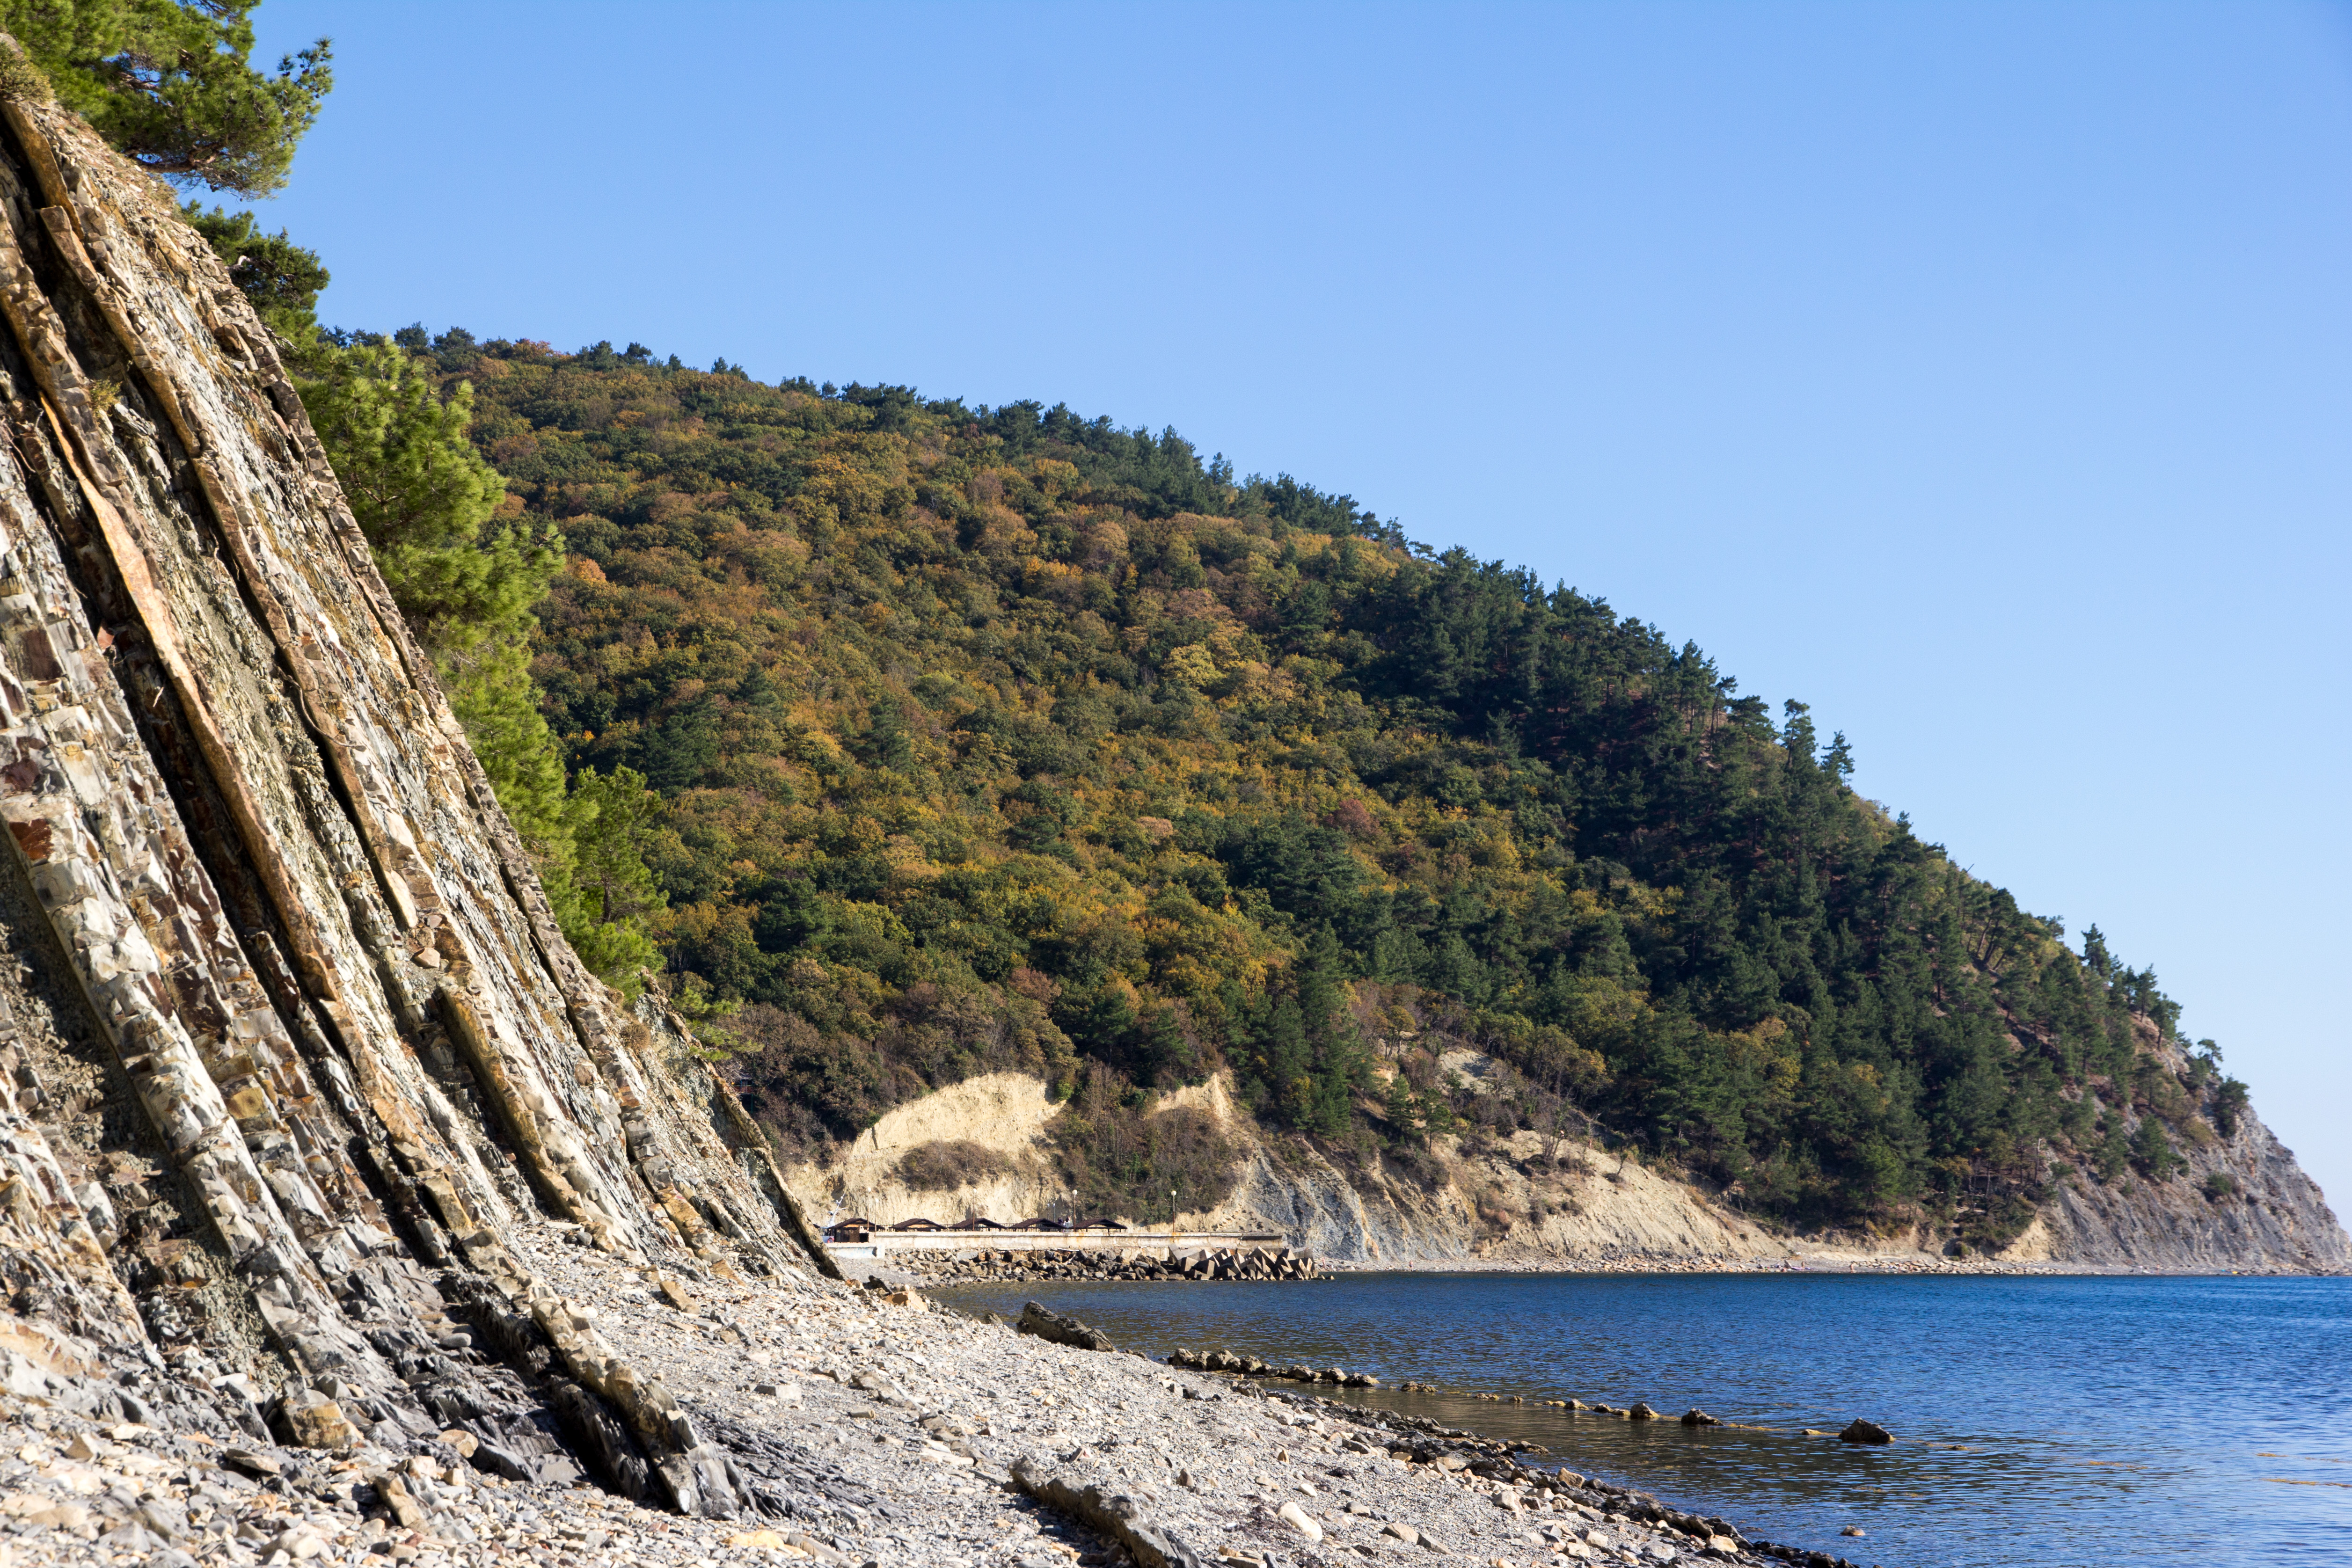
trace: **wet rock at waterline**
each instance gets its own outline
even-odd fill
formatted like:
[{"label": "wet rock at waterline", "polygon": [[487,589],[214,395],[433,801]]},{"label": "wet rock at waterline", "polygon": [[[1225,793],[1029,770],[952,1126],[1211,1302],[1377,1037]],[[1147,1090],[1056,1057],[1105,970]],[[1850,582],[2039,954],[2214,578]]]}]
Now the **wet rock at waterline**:
[{"label": "wet rock at waterline", "polygon": [[1082,1350],[1114,1353],[1117,1347],[1107,1336],[1071,1317],[1053,1312],[1035,1301],[1027,1302],[1015,1326],[1018,1332]]}]

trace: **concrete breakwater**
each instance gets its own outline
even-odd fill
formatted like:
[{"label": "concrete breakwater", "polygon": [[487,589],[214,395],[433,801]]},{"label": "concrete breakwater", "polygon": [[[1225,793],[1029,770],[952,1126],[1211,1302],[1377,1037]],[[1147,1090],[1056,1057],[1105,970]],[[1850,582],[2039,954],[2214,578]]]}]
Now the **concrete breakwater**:
[{"label": "concrete breakwater", "polygon": [[956,1284],[1083,1280],[1162,1281],[1309,1281],[1327,1277],[1314,1256],[1284,1246],[1204,1248],[1167,1253],[1136,1250],[1071,1249],[1034,1251],[992,1249],[902,1252],[888,1260],[892,1273],[907,1283],[924,1287]]}]

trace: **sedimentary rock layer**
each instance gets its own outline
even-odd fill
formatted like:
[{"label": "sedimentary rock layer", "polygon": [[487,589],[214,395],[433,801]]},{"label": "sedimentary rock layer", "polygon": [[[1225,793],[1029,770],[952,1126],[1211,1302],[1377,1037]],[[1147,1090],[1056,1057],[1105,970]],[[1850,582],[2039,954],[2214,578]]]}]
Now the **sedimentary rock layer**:
[{"label": "sedimentary rock layer", "polygon": [[[500,1239],[523,1223],[548,1223],[631,1263],[735,1276],[823,1267],[752,1124],[656,1005],[630,1013],[562,943],[525,853],[383,583],[263,327],[166,192],[55,107],[18,100],[0,111],[0,924],[18,961],[0,1000],[0,1257],[12,1299],[0,1336],[33,1378],[86,1379],[117,1358],[198,1372],[221,1422],[322,1442],[475,1427],[475,1439],[551,1460],[564,1448],[688,1511],[732,1512],[745,1502],[726,1462],[661,1389],[610,1354],[582,1312],[538,1286]],[[448,1358],[454,1341],[481,1338],[517,1364],[503,1380]]]}]

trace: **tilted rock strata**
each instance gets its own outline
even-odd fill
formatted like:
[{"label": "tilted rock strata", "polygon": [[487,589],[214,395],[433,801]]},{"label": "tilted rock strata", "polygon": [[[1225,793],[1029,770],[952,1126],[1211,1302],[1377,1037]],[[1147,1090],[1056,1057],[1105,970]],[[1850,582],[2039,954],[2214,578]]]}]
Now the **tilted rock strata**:
[{"label": "tilted rock strata", "polygon": [[[797,1266],[825,1270],[754,1125],[657,1004],[629,1013],[562,943],[525,853],[382,581],[263,327],[168,195],[61,110],[18,100],[0,106],[0,410],[11,438],[0,474],[0,907],[19,971],[0,991],[0,1259],[13,1310],[0,1325],[13,1387],[119,1416],[123,1396],[95,1381],[119,1362],[185,1373],[193,1424],[311,1443],[404,1444],[458,1429],[524,1469],[572,1442],[684,1511],[734,1514],[750,1501],[722,1451],[513,1258],[520,1228],[551,1224],[615,1258],[740,1279]],[[469,1351],[481,1319],[503,1323],[505,1369]]]}]

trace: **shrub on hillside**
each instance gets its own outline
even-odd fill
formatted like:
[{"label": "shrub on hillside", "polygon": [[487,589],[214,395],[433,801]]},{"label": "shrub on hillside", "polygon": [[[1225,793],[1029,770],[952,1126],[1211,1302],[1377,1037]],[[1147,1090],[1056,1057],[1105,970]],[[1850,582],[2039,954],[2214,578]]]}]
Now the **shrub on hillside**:
[{"label": "shrub on hillside", "polygon": [[1156,1092],[1137,1088],[1109,1068],[1090,1068],[1070,1106],[1052,1126],[1058,1173],[1086,1215],[1118,1213],[1143,1224],[1165,1224],[1180,1212],[1198,1213],[1216,1207],[1230,1192],[1240,1172],[1240,1157],[1212,1115],[1191,1106],[1159,1107]]},{"label": "shrub on hillside", "polygon": [[902,1155],[898,1166],[898,1176],[911,1189],[919,1191],[950,1191],[977,1186],[1012,1169],[1012,1162],[1001,1154],[970,1139],[931,1141],[914,1147]]}]

